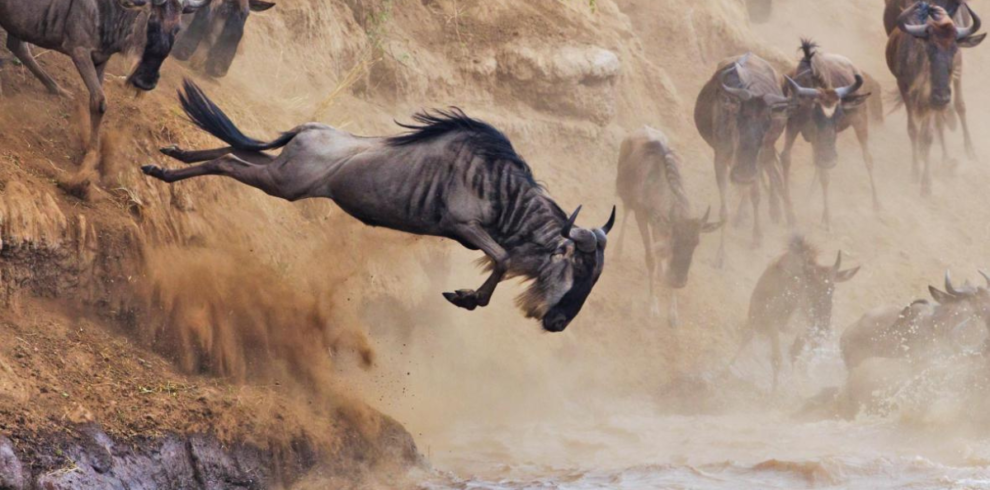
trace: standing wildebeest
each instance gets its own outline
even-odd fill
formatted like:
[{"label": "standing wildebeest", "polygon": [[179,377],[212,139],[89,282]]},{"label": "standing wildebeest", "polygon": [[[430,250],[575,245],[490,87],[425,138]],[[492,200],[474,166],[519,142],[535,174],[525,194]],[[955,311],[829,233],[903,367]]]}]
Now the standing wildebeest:
[{"label": "standing wildebeest", "polygon": [[629,216],[634,213],[644,245],[649,283],[652,313],[657,315],[658,309],[654,285],[656,278],[662,274],[662,283],[671,289],[669,308],[669,321],[672,327],[678,324],[676,290],[686,286],[694,252],[700,241],[700,234],[716,231],[723,223],[709,223],[710,207],[700,219],[691,217],[691,204],[682,182],[679,158],[669,145],[667,137],[661,131],[645,126],[631,135],[621,144],[617,173],[617,193],[623,203],[624,213],[618,248],[621,252]]},{"label": "standing wildebeest", "polygon": [[904,308],[892,307],[880,308],[867,313],[843,333],[840,344],[844,361],[848,369],[852,370],[866,359],[875,358],[895,358],[913,360],[922,360],[941,351],[952,353],[957,349],[948,341],[956,331],[974,321],[978,322],[974,327],[983,327],[990,331],[990,277],[981,272],[988,286],[976,288],[968,286],[961,288],[954,287],[947,271],[945,278],[945,293],[930,285],[929,292],[938,304],[934,305],[925,300],[919,300]]},{"label": "standing wildebeest", "polygon": [[[343,210],[366,224],[412,233],[453,239],[472,250],[482,250],[487,256],[491,276],[477,291],[465,290],[443,294],[452,304],[470,310],[488,305],[495,288],[503,279],[520,276],[534,281],[517,302],[530,318],[541,319],[544,330],[562,332],[579,312],[603,271],[607,236],[615,221],[615,208],[603,228],[587,229],[574,226],[580,207],[569,218],[535,181],[530,169],[503,134],[486,123],[472,119],[459,110],[414,116],[419,126],[404,126],[412,132],[391,138],[359,137],[316,122],[298,126],[268,144],[246,137],[200,89],[187,80],[180,99],[187,116],[202,129],[229,144],[228,148],[190,152],[171,147],[162,152],[187,163],[212,159],[206,163],[172,171],[151,165],[142,167],[144,173],[169,183],[205,175],[227,176],[272,195],[291,201],[319,197],[330,198]],[[276,158],[262,152],[284,147],[284,151]]]},{"label": "standing wildebeest", "polygon": [[88,182],[88,174],[95,166],[98,160],[101,121],[107,109],[106,100],[102,86],[106,65],[112,55],[128,50],[142,50],[141,60],[128,77],[127,82],[138,89],[150,91],[158,84],[160,67],[169,54],[183,12],[194,12],[208,0],[80,0],[0,0],[0,26],[8,32],[7,46],[17,57],[53,94],[63,95],[67,94],[38,64],[30,52],[29,43],[63,53],[71,58],[90,93],[90,138],[80,174],[82,189]]},{"label": "standing wildebeest", "polygon": [[[933,137],[933,118],[937,127],[940,140],[945,154],[944,127],[945,119],[950,116],[946,110],[952,100],[952,85],[956,86],[956,110],[962,123],[967,149],[972,154],[972,144],[965,116],[965,107],[961,95],[961,79],[962,59],[958,49],[978,46],[987,34],[975,35],[981,26],[981,18],[966,6],[973,20],[969,27],[958,27],[944,9],[919,2],[902,13],[897,20],[898,29],[891,33],[887,45],[886,58],[889,69],[896,78],[900,94],[908,114],[908,129],[913,147],[912,169],[914,176],[918,175],[919,160],[923,161],[922,194],[926,196],[931,194],[931,180],[929,155]],[[920,17],[923,24],[914,24]]]},{"label": "standing wildebeest", "polygon": [[868,146],[869,115],[881,121],[883,116],[880,96],[872,98],[876,103],[867,107],[860,107],[872,95],[857,93],[864,84],[865,74],[855,67],[850,60],[842,56],[821,52],[816,44],[809,40],[802,40],[801,49],[804,56],[787,78],[788,82],[784,89],[785,93],[797,93],[802,102],[792,113],[788,121],[784,146],[781,156],[785,193],[790,191],[790,178],[791,152],[799,134],[812,144],[814,161],[822,187],[824,203],[823,224],[830,230],[829,187],[829,170],[836,165],[838,157],[836,147],[837,135],[850,127],[854,129],[862,151],[871,186],[874,210],[880,207],[873,175],[873,159]]},{"label": "standing wildebeest", "polygon": [[752,294],[748,316],[737,358],[757,333],[770,338],[772,350],[773,390],[777,387],[782,358],[780,340],[781,333],[796,314],[801,313],[810,323],[808,328],[799,333],[790,351],[792,363],[807,343],[820,341],[830,332],[835,284],[851,280],[861,268],[841,270],[842,254],[840,250],[833,266],[823,266],[817,264],[817,250],[800,237],[795,237],[791,241],[787,252],[771,263],[759,280]]},{"label": "standing wildebeest", "polygon": [[[698,131],[715,152],[714,163],[721,200],[720,219],[724,223],[728,217],[727,190],[731,170],[731,181],[737,185],[749,185],[754,214],[753,241],[758,245],[762,239],[759,215],[760,191],[760,172],[770,175],[771,207],[777,203],[776,194],[782,187],[774,145],[784,130],[792,101],[785,97],[781,88],[783,80],[769,63],[755,55],[747,54],[720,62],[715,74],[704,86],[697,99],[694,116]],[[724,228],[718,255],[718,264],[723,264],[725,233]],[[785,194],[785,206],[790,206]]]},{"label": "standing wildebeest", "polygon": [[196,12],[188,24],[179,35],[172,53],[175,58],[187,61],[194,55],[202,43],[208,54],[205,64],[205,73],[213,77],[220,78],[226,75],[238,50],[250,12],[262,12],[273,8],[276,4],[260,0],[211,0],[211,5]]}]

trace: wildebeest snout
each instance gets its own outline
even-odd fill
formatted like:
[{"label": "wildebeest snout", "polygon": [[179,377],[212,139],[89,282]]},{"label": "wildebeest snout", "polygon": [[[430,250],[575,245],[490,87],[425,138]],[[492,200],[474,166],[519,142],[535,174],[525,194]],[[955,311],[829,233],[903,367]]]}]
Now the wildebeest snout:
[{"label": "wildebeest snout", "polygon": [[947,90],[943,91],[932,91],[930,103],[936,108],[944,108],[950,104],[951,100],[951,92]]},{"label": "wildebeest snout", "polygon": [[544,329],[549,332],[557,333],[562,332],[566,329],[570,322],[570,319],[563,313],[550,311],[543,319],[542,324]]}]

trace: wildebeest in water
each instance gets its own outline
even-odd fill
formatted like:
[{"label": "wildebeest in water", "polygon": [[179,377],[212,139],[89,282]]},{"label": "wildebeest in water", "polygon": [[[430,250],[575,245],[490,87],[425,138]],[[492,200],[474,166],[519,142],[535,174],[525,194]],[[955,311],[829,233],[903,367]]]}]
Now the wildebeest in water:
[{"label": "wildebeest in water", "polygon": [[[247,138],[200,89],[187,80],[179,100],[193,123],[231,146],[205,151],[185,151],[171,146],[162,152],[185,163],[208,162],[175,170],[148,165],[141,168],[148,175],[169,183],[206,175],[226,176],[288,201],[319,197],[332,199],[341,209],[368,225],[456,240],[467,248],[484,251],[492,274],[478,290],[463,290],[443,294],[452,304],[470,310],[488,305],[496,286],[504,279],[519,276],[533,281],[517,302],[530,318],[541,319],[544,330],[562,332],[580,311],[604,269],[607,236],[615,221],[615,208],[604,227],[591,229],[575,226],[580,206],[569,218],[535,181],[529,166],[515,151],[509,140],[495,128],[456,109],[414,116],[419,125],[405,125],[411,132],[395,137],[359,137],[319,123],[307,123],[286,132],[270,143]],[[263,152],[285,147],[277,158]]]},{"label": "wildebeest in water", "polygon": [[623,204],[624,212],[619,239],[619,249],[621,253],[629,216],[634,215],[644,244],[651,302],[651,313],[655,315],[659,311],[654,283],[659,279],[663,285],[671,290],[669,297],[669,322],[672,327],[678,324],[676,290],[686,287],[695,250],[699,243],[701,234],[713,232],[721,226],[721,222],[709,223],[710,207],[700,218],[693,216],[690,200],[682,180],[679,157],[670,147],[667,137],[661,131],[646,126],[627,137],[621,145],[617,173],[617,193]]},{"label": "wildebeest in water", "polygon": [[[817,44],[809,40],[802,40],[801,49],[803,56],[796,68],[786,77],[785,93],[796,93],[801,101],[797,109],[792,112],[788,120],[784,146],[781,156],[785,192],[789,192],[790,182],[791,151],[799,135],[812,144],[814,162],[823,191],[824,207],[822,222],[829,230],[831,225],[829,203],[830,170],[836,165],[838,158],[836,146],[838,133],[853,127],[861,148],[872,192],[874,210],[879,210],[880,206],[873,174],[873,161],[868,142],[870,115],[874,120],[883,121],[882,103],[879,95],[871,99],[875,102],[869,106],[863,105],[872,95],[859,90],[864,86],[867,75],[853,65],[849,59],[842,56],[821,52]],[[870,83],[874,89],[879,88],[871,78]]]},{"label": "wildebeest in water", "polygon": [[752,294],[747,320],[736,359],[757,334],[768,337],[771,342],[771,363],[773,371],[773,391],[777,389],[782,359],[780,336],[794,317],[799,315],[810,322],[809,327],[799,333],[790,351],[792,363],[808,343],[819,341],[830,333],[835,285],[852,279],[861,268],[842,270],[842,252],[840,251],[833,265],[818,265],[817,260],[818,251],[802,237],[793,237],[790,243],[787,252],[771,263],[760,278]]},{"label": "wildebeest in water", "polygon": [[71,58],[90,93],[89,109],[91,129],[90,138],[80,174],[79,189],[85,189],[88,184],[88,174],[97,164],[100,145],[100,126],[107,109],[106,98],[102,87],[106,65],[112,55],[126,51],[142,51],[139,62],[127,78],[127,82],[134,87],[149,92],[158,84],[160,67],[169,54],[183,12],[194,12],[208,0],[0,0],[0,26],[8,32],[7,46],[14,54],[45,86],[54,95],[68,95],[40,66],[31,53],[29,44],[61,52]]},{"label": "wildebeest in water", "polygon": [[273,8],[276,4],[260,0],[211,0],[210,5],[197,11],[188,21],[186,26],[179,34],[172,54],[176,59],[187,61],[200,49],[206,51],[205,73],[210,76],[220,78],[225,76],[231,66],[243,36],[246,23],[251,12],[263,12]]},{"label": "wildebeest in water", "polygon": [[981,287],[966,286],[958,287],[954,285],[947,270],[944,282],[945,292],[929,285],[929,292],[937,303],[933,304],[926,300],[918,300],[906,307],[885,307],[876,309],[867,313],[843,332],[840,343],[843,358],[848,369],[852,370],[868,358],[893,358],[917,361],[945,354],[952,355],[958,353],[958,347],[952,341],[953,335],[967,327],[971,329],[986,329],[990,334],[990,275],[980,272],[987,284]]},{"label": "wildebeest in water", "polygon": [[[698,132],[714,150],[714,164],[721,199],[720,220],[724,222],[728,218],[727,190],[730,177],[734,184],[748,186],[754,212],[753,238],[757,245],[762,239],[759,215],[760,193],[760,176],[762,172],[770,177],[771,214],[779,218],[778,195],[784,185],[778,169],[775,143],[784,131],[788,114],[795,103],[784,96],[781,87],[783,80],[770,63],[748,52],[747,54],[721,62],[714,76],[706,83],[697,99],[694,116]],[[724,261],[724,227],[717,263]],[[789,209],[791,204],[784,202]]]},{"label": "wildebeest in water", "polygon": [[977,35],[982,23],[979,16],[965,5],[972,19],[972,24],[966,27],[957,26],[944,8],[919,2],[902,13],[897,20],[897,30],[892,31],[888,40],[886,52],[887,65],[897,80],[899,92],[908,114],[908,131],[913,145],[912,172],[918,178],[919,165],[924,164],[921,175],[922,195],[931,195],[930,149],[933,141],[933,131],[937,131],[943,150],[943,159],[948,160],[944,138],[944,127],[947,122],[952,123],[952,113],[947,109],[953,100],[953,86],[956,92],[955,109],[963,128],[967,151],[974,156],[961,90],[962,59],[958,48],[975,47],[983,41],[987,34]]}]

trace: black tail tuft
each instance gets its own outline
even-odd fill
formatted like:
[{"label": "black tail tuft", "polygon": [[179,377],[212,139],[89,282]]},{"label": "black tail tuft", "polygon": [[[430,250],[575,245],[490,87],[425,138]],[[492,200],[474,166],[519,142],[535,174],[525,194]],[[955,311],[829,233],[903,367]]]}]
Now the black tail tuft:
[{"label": "black tail tuft", "polygon": [[267,143],[251,138],[242,133],[223,111],[209,99],[203,91],[192,81],[184,79],[183,90],[179,92],[179,99],[185,113],[195,125],[228,144],[236,150],[258,152],[285,146],[296,134],[292,132],[283,133],[279,138],[274,141]]},{"label": "black tail tuft", "polygon": [[801,38],[801,44],[800,49],[803,53],[803,61],[810,63],[812,59],[816,53],[819,46],[817,43],[810,39],[806,38]]}]

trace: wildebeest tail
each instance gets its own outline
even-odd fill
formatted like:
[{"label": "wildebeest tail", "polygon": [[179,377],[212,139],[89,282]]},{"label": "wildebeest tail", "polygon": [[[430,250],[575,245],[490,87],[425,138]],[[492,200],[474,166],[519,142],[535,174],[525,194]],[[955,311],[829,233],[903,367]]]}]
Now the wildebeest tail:
[{"label": "wildebeest tail", "polygon": [[896,112],[905,106],[905,102],[900,91],[895,88],[895,89],[888,91],[886,96],[887,102],[891,107],[889,111],[885,114],[888,116]]},{"label": "wildebeest tail", "polygon": [[291,141],[298,133],[292,131],[283,133],[279,138],[270,142],[263,142],[247,136],[241,132],[223,111],[207,97],[205,93],[193,82],[187,79],[183,83],[183,91],[179,91],[179,97],[183,110],[193,123],[203,130],[228,144],[236,150],[259,152],[283,147]]}]

